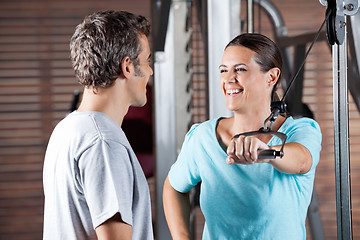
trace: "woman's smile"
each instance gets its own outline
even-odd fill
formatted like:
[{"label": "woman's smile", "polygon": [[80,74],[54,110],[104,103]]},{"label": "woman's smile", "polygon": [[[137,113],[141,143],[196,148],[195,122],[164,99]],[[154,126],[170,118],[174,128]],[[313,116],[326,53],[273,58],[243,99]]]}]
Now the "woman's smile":
[{"label": "woman's smile", "polygon": [[226,95],[237,95],[243,92],[243,89],[237,88],[229,88],[231,89],[226,89]]}]

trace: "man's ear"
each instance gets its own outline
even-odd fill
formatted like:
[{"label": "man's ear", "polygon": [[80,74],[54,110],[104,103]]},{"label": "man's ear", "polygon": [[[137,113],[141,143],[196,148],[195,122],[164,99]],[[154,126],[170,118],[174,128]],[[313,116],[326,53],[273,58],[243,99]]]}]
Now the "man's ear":
[{"label": "man's ear", "polygon": [[130,57],[127,56],[122,59],[120,67],[121,67],[122,73],[123,74],[125,78],[130,78],[131,76],[132,69],[131,68],[132,62],[130,58]]},{"label": "man's ear", "polygon": [[280,75],[281,72],[279,68],[275,67],[271,69],[268,72],[267,82],[269,86],[272,86],[276,84],[279,79]]}]

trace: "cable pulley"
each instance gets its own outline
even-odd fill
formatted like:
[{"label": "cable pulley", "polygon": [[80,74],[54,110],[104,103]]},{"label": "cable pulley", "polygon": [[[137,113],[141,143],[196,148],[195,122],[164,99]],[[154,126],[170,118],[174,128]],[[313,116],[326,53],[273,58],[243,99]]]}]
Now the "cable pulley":
[{"label": "cable pulley", "polygon": [[324,6],[326,6],[326,16],[327,34],[327,38],[330,45],[336,44],[340,45],[344,42],[345,32],[345,26],[346,25],[345,18],[346,14],[350,16],[357,13],[359,8],[359,0],[346,0],[342,1],[330,0],[320,0],[320,3]]}]

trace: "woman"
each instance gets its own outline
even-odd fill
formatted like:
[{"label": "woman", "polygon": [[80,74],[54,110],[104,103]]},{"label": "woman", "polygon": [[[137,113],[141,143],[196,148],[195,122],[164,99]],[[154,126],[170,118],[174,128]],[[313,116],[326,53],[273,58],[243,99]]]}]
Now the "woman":
[{"label": "woman", "polygon": [[236,134],[260,129],[264,125],[264,121],[270,114],[270,106],[272,99],[276,98],[275,90],[280,78],[282,65],[281,55],[277,46],[268,38],[259,34],[241,34],[234,39],[226,46],[220,68],[220,82],[226,101],[226,107],[233,112],[233,117],[214,119],[193,126],[187,134],[177,161],[172,167],[164,184],[163,198],[165,214],[173,239],[189,239],[189,204],[188,191],[201,181],[200,206],[206,220],[202,239],[306,239],[305,219],[312,192],[316,166],[318,162],[321,145],[321,134],[319,126],[315,121],[305,118],[295,120],[291,117],[279,116],[271,129],[285,133],[288,137],[285,145],[283,158],[273,159],[258,159],[258,151],[269,149],[280,150],[281,140],[270,135],[242,136],[236,139],[231,139]]}]

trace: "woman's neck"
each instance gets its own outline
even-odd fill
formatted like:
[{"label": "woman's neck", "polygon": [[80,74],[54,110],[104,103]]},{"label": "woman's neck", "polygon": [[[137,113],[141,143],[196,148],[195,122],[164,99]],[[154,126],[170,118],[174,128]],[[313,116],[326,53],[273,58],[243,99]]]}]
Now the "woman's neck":
[{"label": "woman's neck", "polygon": [[235,112],[229,130],[232,132],[242,132],[255,131],[259,129],[264,126],[264,122],[266,118],[270,115],[270,109],[263,109],[263,111],[255,111],[251,112],[239,113]]},{"label": "woman's neck", "polygon": [[[222,142],[227,146],[234,135],[238,134],[252,131],[256,131],[263,127],[264,127],[264,123],[265,119],[269,117],[270,113],[270,109],[262,112],[242,113],[234,113],[233,117],[221,120],[217,127],[217,134],[218,140]],[[273,125],[272,130],[277,131],[286,119],[280,115]],[[271,135],[258,135],[259,138],[266,143],[271,139]]]}]

